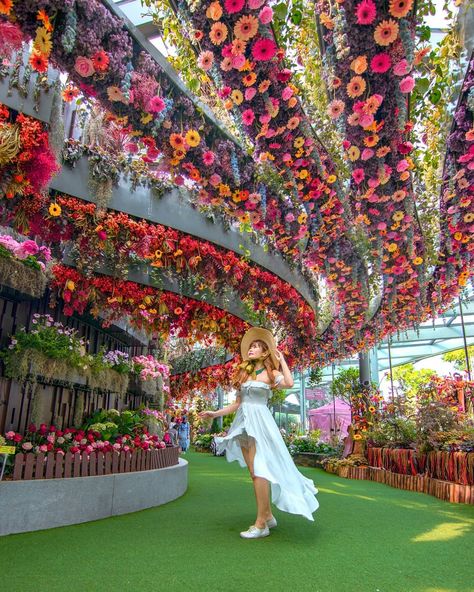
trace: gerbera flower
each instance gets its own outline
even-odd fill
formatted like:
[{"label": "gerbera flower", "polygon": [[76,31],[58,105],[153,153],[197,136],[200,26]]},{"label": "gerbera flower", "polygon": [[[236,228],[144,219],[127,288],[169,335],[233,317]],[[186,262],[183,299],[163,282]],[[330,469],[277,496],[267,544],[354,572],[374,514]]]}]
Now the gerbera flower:
[{"label": "gerbera flower", "polygon": [[65,102],[71,102],[74,98],[78,96],[79,92],[78,88],[74,86],[70,85],[69,85],[63,90],[62,95],[62,97]]},{"label": "gerbera flower", "polygon": [[398,202],[402,201],[406,196],[407,195],[405,190],[401,189],[402,190],[398,190],[393,193],[392,198],[393,201]]},{"label": "gerbera flower", "polygon": [[474,213],[470,212],[470,213],[465,214],[463,218],[464,222],[469,223],[473,222],[474,220]]},{"label": "gerbera flower", "polygon": [[378,143],[380,137],[376,134],[369,134],[371,135],[365,137],[363,141],[365,146],[369,147],[370,148],[374,146]]},{"label": "gerbera flower", "polygon": [[217,22],[212,25],[209,35],[211,42],[215,45],[221,45],[225,40],[227,38],[228,32],[227,26],[221,22]]},{"label": "gerbera flower", "polygon": [[104,72],[108,69],[109,63],[109,57],[107,53],[103,50],[98,50],[92,57],[92,61],[94,68],[97,72]]},{"label": "gerbera flower", "polygon": [[247,101],[251,101],[254,97],[255,96],[257,91],[256,91],[255,87],[249,87],[248,89],[247,87],[244,94],[246,102]]},{"label": "gerbera flower", "polygon": [[263,93],[267,91],[271,84],[270,80],[266,79],[259,84],[258,89],[260,93]]},{"label": "gerbera flower", "polygon": [[172,133],[170,136],[169,141],[171,146],[175,149],[180,149],[184,148],[184,137],[180,134],[176,133]]},{"label": "gerbera flower", "polygon": [[191,147],[197,147],[199,144],[201,140],[199,133],[195,130],[189,130],[186,134],[185,139],[187,144]]},{"label": "gerbera flower", "polygon": [[60,216],[62,211],[60,206],[56,203],[51,203],[48,209],[50,215],[54,217],[56,217]]},{"label": "gerbera flower", "polygon": [[9,15],[11,11],[13,5],[13,1],[11,0],[0,0],[0,14]]},{"label": "gerbera flower", "polygon": [[304,144],[305,141],[303,137],[299,136],[294,140],[293,144],[296,149],[301,148]]},{"label": "gerbera flower", "polygon": [[198,64],[204,71],[208,71],[212,66],[214,61],[214,56],[213,52],[209,51],[204,51],[202,52],[201,52],[198,58]]},{"label": "gerbera flower", "polygon": [[173,158],[177,160],[178,162],[183,159],[186,155],[186,152],[184,148],[179,148],[173,151]]},{"label": "gerbera flower", "polygon": [[158,113],[162,112],[165,108],[166,105],[163,99],[159,96],[154,96],[149,101],[147,106],[147,110],[153,113]]},{"label": "gerbera flower", "polygon": [[51,23],[48,14],[45,12],[46,11],[42,9],[38,11],[37,16],[37,20],[41,21],[48,32],[52,32],[53,31],[53,27]]},{"label": "gerbera flower", "polygon": [[232,101],[237,105],[239,105],[243,102],[244,98],[242,93],[240,90],[236,89],[232,91],[231,96]]},{"label": "gerbera flower", "polygon": [[232,68],[232,62],[231,58],[227,57],[223,59],[220,64],[220,69],[227,72],[228,70],[229,72]]},{"label": "gerbera flower", "polygon": [[193,40],[197,42],[202,40],[204,36],[204,33],[200,30],[195,30],[192,35],[193,39]]},{"label": "gerbera flower", "polygon": [[359,159],[360,155],[360,151],[358,147],[354,145],[353,145],[348,149],[347,153],[349,159],[353,162]]},{"label": "gerbera flower", "polygon": [[389,54],[385,53],[379,53],[374,56],[371,61],[370,65],[373,72],[378,73],[385,73],[390,68],[391,64],[391,58]]},{"label": "gerbera flower", "polygon": [[243,41],[247,41],[251,39],[255,36],[258,31],[258,19],[254,16],[250,15],[246,15],[241,17],[237,22],[234,27],[234,36],[238,39]]},{"label": "gerbera flower", "polygon": [[356,58],[351,62],[350,67],[356,74],[362,74],[366,71],[368,63],[367,61],[367,57],[365,55],[361,55]]},{"label": "gerbera flower", "polygon": [[350,98],[355,98],[361,96],[364,92],[366,88],[366,83],[364,79],[360,76],[354,76],[347,85],[346,90],[347,93]]},{"label": "gerbera flower", "polygon": [[380,106],[383,100],[383,98],[379,95],[372,95],[366,100],[364,108],[364,112],[370,114],[375,114]]},{"label": "gerbera flower", "polygon": [[124,96],[120,88],[116,86],[111,86],[107,88],[107,94],[110,101],[115,102],[124,101]]},{"label": "gerbera flower", "polygon": [[471,128],[473,129],[468,130],[465,135],[465,139],[468,141],[474,141],[474,128]]},{"label": "gerbera flower", "polygon": [[255,118],[255,114],[253,110],[251,109],[246,109],[242,114],[242,121],[244,125],[249,126],[252,124]]},{"label": "gerbera flower", "polygon": [[364,179],[365,178],[365,174],[364,169],[360,168],[354,170],[352,173],[352,176],[356,184],[360,184]]},{"label": "gerbera flower", "polygon": [[352,126],[356,126],[359,125],[361,114],[357,112],[353,112],[347,119],[348,124]]},{"label": "gerbera flower", "polygon": [[214,163],[215,159],[215,155],[212,151],[208,150],[203,153],[202,158],[203,162],[205,166],[210,166]]},{"label": "gerbera flower", "polygon": [[29,60],[30,66],[36,71],[42,73],[46,72],[48,67],[48,61],[47,57],[43,54],[33,51],[30,56]]},{"label": "gerbera flower", "polygon": [[248,0],[248,5],[251,10],[255,10],[259,8],[264,4],[266,0]]},{"label": "gerbera flower", "polygon": [[372,0],[362,0],[356,7],[356,11],[357,23],[361,25],[370,25],[374,20],[376,16],[376,6]]},{"label": "gerbera flower", "polygon": [[52,50],[51,33],[47,31],[45,27],[38,27],[33,45],[34,48],[37,52],[46,56],[49,56]]},{"label": "gerbera flower", "polygon": [[257,76],[255,72],[250,72],[249,74],[245,75],[242,79],[243,84],[247,87],[251,86],[256,82]]},{"label": "gerbera flower", "polygon": [[376,156],[380,158],[381,158],[387,155],[387,154],[391,152],[391,148],[387,146],[381,146],[376,152]]},{"label": "gerbera flower", "polygon": [[220,2],[216,1],[211,3],[207,9],[206,13],[206,17],[215,21],[219,21],[222,16],[223,12]]},{"label": "gerbera flower", "polygon": [[340,116],[344,111],[345,107],[345,103],[341,100],[335,99],[329,104],[327,110],[328,114],[331,118],[332,119],[336,119],[340,117]]},{"label": "gerbera flower", "polygon": [[227,13],[231,14],[236,13],[241,11],[245,3],[245,0],[225,0],[225,8],[227,12]]},{"label": "gerbera flower", "polygon": [[374,39],[377,44],[383,46],[387,46],[394,42],[397,39],[399,31],[399,26],[397,22],[392,19],[387,19],[378,24],[374,32]]},{"label": "gerbera flower", "polygon": [[241,39],[237,38],[232,42],[232,47],[231,51],[232,55],[237,55],[244,54],[246,47],[246,42]]},{"label": "gerbera flower", "polygon": [[408,13],[411,9],[413,4],[413,0],[390,0],[389,7],[389,11],[391,15],[397,18],[404,18]]},{"label": "gerbera flower", "polygon": [[290,118],[287,124],[287,128],[291,130],[293,130],[297,128],[299,126],[300,122],[300,118],[296,116],[294,116]]},{"label": "gerbera flower", "polygon": [[267,61],[272,59],[276,53],[277,47],[275,43],[272,39],[266,38],[261,38],[256,41],[252,47],[252,54],[253,58],[257,61]]}]

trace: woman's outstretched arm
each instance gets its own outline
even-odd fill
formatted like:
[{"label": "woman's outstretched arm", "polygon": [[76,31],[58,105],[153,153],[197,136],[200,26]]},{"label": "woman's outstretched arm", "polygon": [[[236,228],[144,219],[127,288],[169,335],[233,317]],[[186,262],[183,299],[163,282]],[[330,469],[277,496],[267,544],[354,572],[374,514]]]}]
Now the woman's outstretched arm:
[{"label": "woman's outstretched arm", "polygon": [[238,395],[235,402],[223,408],[216,411],[204,411],[198,414],[200,418],[208,417],[213,418],[228,415],[235,412],[240,407],[241,399]]}]

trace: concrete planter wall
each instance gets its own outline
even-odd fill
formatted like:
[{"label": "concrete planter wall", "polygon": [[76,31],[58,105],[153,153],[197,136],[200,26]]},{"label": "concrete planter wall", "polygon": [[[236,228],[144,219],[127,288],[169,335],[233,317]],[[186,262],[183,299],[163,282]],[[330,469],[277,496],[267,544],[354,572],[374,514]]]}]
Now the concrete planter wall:
[{"label": "concrete planter wall", "polygon": [[161,469],[138,472],[89,477],[0,482],[0,535],[33,531],[86,522],[137,511],[161,505],[176,499],[186,493],[188,478],[188,462],[180,458],[178,465]]},{"label": "concrete planter wall", "polygon": [[302,452],[301,452],[293,455],[293,459],[295,463],[300,466],[315,467],[320,467],[322,466],[321,462],[323,459],[328,457],[328,454]]}]

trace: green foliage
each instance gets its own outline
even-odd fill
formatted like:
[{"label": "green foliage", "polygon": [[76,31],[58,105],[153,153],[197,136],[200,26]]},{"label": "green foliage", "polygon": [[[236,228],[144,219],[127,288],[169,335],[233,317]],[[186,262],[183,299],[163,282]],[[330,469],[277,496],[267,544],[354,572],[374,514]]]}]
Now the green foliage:
[{"label": "green foliage", "polygon": [[214,435],[210,433],[206,434],[202,434],[197,438],[196,438],[194,442],[194,446],[197,448],[209,450],[214,437]]},{"label": "green foliage", "polygon": [[359,374],[359,369],[351,367],[349,368],[340,370],[331,385],[331,394],[350,403],[351,401],[351,397],[356,395],[361,389]]},{"label": "green foliage", "polygon": [[[445,361],[450,362],[454,364],[455,368],[461,371],[467,371],[467,366],[465,353],[465,349],[459,349],[443,354],[442,359]],[[468,346],[468,355],[471,369],[473,368],[474,352],[474,345],[470,345],[472,346]]]},{"label": "green foliage", "polygon": [[413,399],[420,391],[424,386],[428,385],[432,377],[436,372],[429,369],[425,369],[415,370],[413,364],[406,364],[393,369],[392,375],[393,380],[399,382],[399,388],[404,396],[408,399]]},{"label": "green foliage", "polygon": [[274,389],[273,388],[271,397],[269,399],[269,404],[271,407],[274,406],[278,406],[283,404],[286,398],[287,394],[285,390],[283,389]]},{"label": "green foliage", "polygon": [[413,447],[417,439],[417,430],[415,421],[409,419],[399,418],[389,418],[384,421],[377,423],[373,428],[367,431],[366,439],[375,446],[381,447],[384,446],[398,448],[408,448]]},{"label": "green foliage", "polygon": [[139,412],[127,410],[120,412],[114,409],[105,411],[101,410],[95,412],[93,415],[86,419],[82,427],[83,431],[91,430],[98,431],[104,439],[111,440],[118,435],[135,435],[135,433],[145,427],[146,417]]},{"label": "green foliage", "polygon": [[311,388],[317,387],[320,383],[322,379],[323,373],[323,369],[320,367],[314,367],[310,369],[308,385]]}]

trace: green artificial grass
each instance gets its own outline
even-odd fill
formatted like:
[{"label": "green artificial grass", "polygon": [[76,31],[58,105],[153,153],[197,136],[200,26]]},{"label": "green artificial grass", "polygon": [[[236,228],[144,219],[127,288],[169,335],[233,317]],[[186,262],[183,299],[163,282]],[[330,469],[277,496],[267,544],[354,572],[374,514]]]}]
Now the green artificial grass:
[{"label": "green artificial grass", "polygon": [[315,514],[315,522],[275,510],[279,524],[266,539],[242,540],[238,534],[254,521],[254,501],[252,485],[247,472],[238,465],[210,455],[188,452],[184,456],[189,462],[189,489],[183,497],[164,506],[127,515],[85,524],[0,538],[0,590],[7,592],[120,592],[124,591],[185,592],[289,591],[294,592],[473,592],[474,506],[450,504],[422,494],[397,490],[374,482],[345,480],[317,469],[302,469],[303,473],[313,479],[319,489],[320,508]]}]

